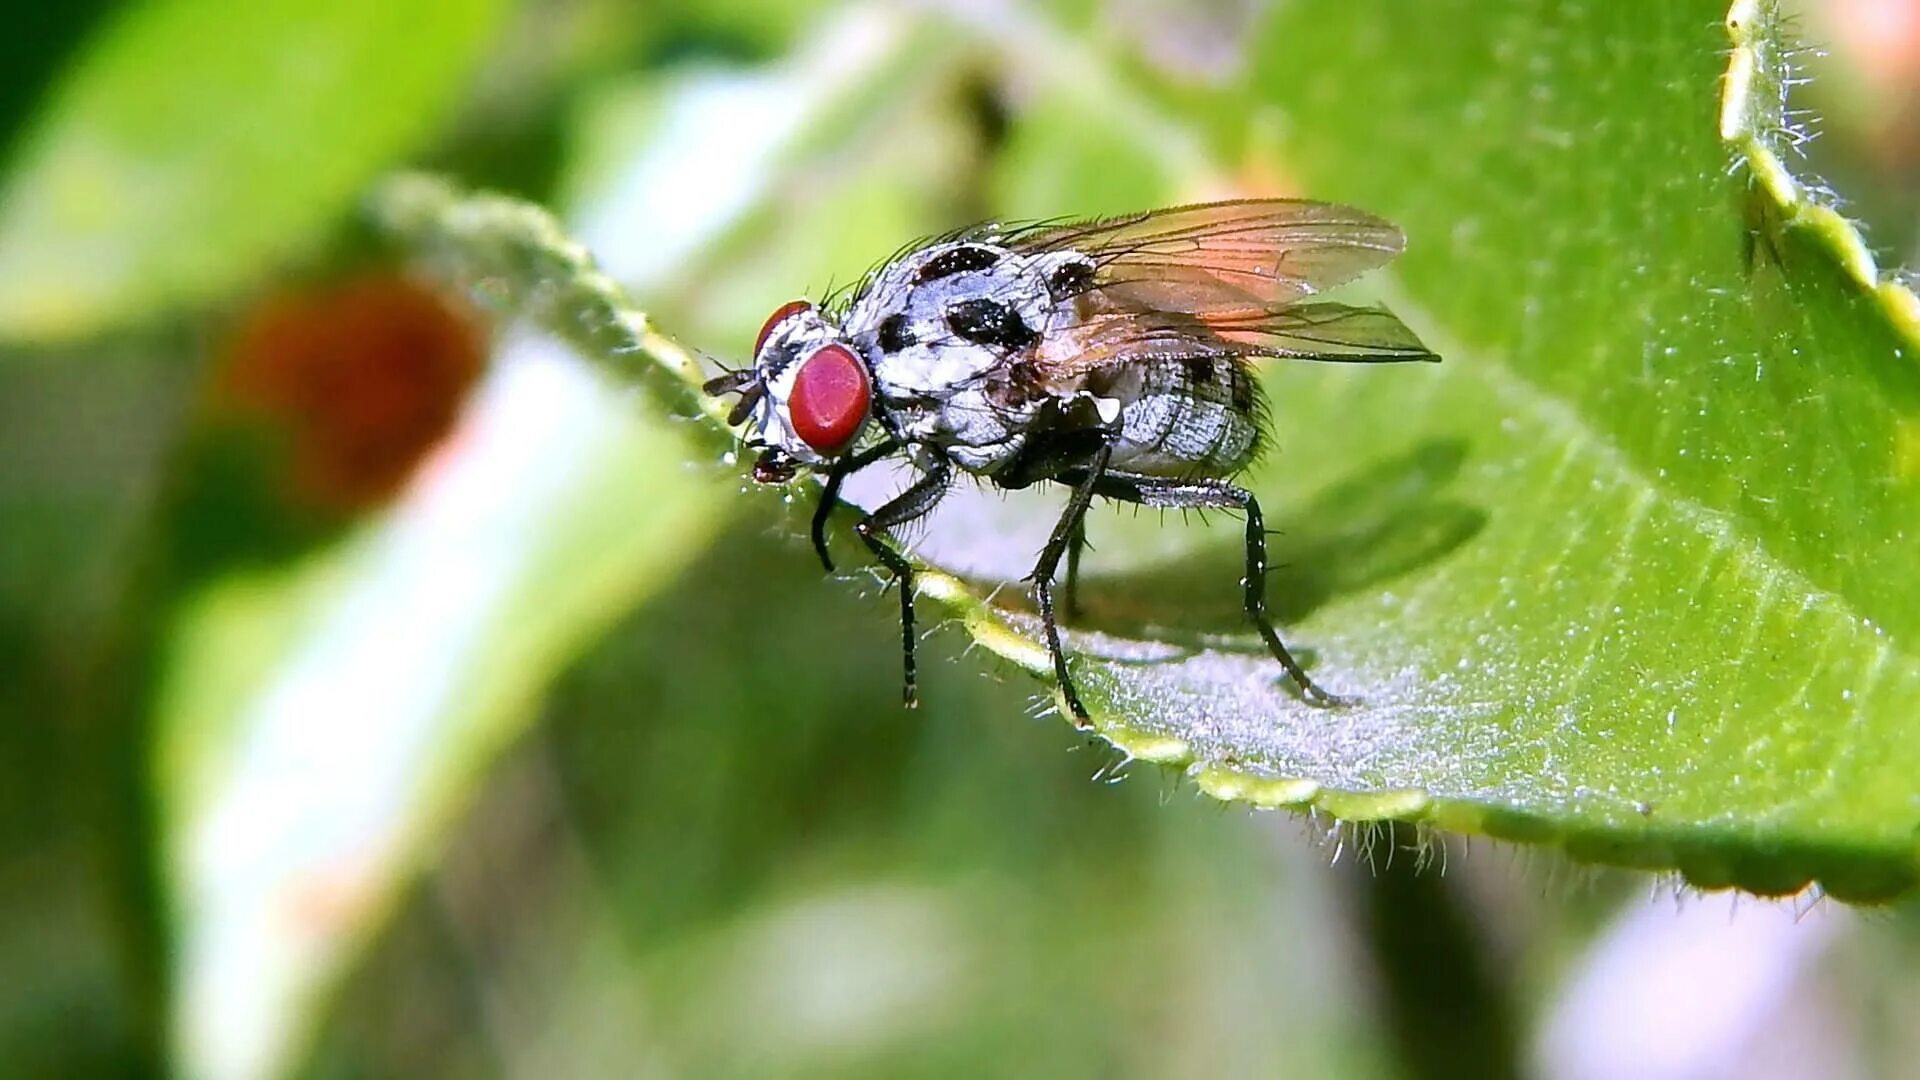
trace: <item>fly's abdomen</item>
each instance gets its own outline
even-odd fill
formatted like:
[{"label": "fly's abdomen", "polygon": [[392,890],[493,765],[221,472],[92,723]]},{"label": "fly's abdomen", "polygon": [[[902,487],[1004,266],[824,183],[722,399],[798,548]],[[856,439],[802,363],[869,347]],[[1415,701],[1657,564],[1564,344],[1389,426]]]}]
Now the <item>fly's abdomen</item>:
[{"label": "fly's abdomen", "polygon": [[1136,369],[1127,385],[1112,388],[1122,404],[1120,438],[1115,444],[1111,466],[1120,472],[1170,477],[1227,476],[1249,464],[1258,446],[1257,389],[1247,368],[1228,355],[1165,358]]}]

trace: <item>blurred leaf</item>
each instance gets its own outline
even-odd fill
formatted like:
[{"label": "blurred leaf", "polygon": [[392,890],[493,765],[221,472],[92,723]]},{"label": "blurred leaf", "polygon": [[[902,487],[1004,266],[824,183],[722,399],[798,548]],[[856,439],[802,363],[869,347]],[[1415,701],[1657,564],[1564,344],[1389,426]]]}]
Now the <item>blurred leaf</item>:
[{"label": "blurred leaf", "polygon": [[114,814],[122,763],[135,756],[122,727],[102,723],[78,707],[99,680],[95,647],[122,610],[114,599],[122,574],[186,396],[191,366],[170,340],[133,336],[73,350],[20,350],[0,367],[0,926],[0,969],[35,972],[0,991],[0,1054],[9,1073],[26,1076],[131,1074],[152,1060],[147,991],[157,980],[161,960],[139,968],[123,952],[140,933],[127,916],[145,896],[109,869],[121,819]]},{"label": "blurred leaf", "polygon": [[[760,291],[734,321],[757,321],[796,286],[781,271],[860,273],[871,259],[897,248],[899,234],[883,232],[889,222],[821,216],[815,203],[849,183],[891,188],[884,197],[889,203],[918,202],[965,177],[949,120],[929,98],[944,91],[955,66],[954,49],[925,25],[880,6],[851,6],[779,60],[752,69],[693,62],[604,84],[585,97],[577,116],[575,145],[563,176],[562,202],[582,208],[577,226],[609,274],[646,297],[696,291],[690,302],[704,308],[711,290]],[[742,231],[750,244],[763,243],[769,231],[830,226],[836,231],[807,245],[787,267],[765,267],[761,258],[743,260],[727,274],[706,272],[708,261],[728,261],[727,241]],[[867,152],[864,160],[841,162],[836,156],[856,144]],[[886,131],[885,145],[875,145],[874,131]]]},{"label": "blurred leaf", "polygon": [[690,453],[677,433],[635,423],[618,398],[559,356],[528,347],[494,380],[450,453],[430,466],[392,515],[344,545],[281,571],[227,575],[181,609],[159,708],[160,781],[180,916],[181,1044],[186,1060],[212,1073],[258,1075],[312,1021],[306,1003],[391,897],[393,881],[419,858],[435,829],[467,798],[478,770],[524,722],[539,690],[581,642],[652,584],[664,579],[715,525],[714,478],[679,466]]},{"label": "blurred leaf", "polygon": [[[272,571],[230,569],[182,603],[160,700],[160,777],[179,927],[177,1037],[191,1072],[254,1074],[281,1066],[317,1020],[323,994],[448,823],[469,802],[494,755],[533,718],[538,695],[580,648],[697,554],[732,502],[718,498],[732,478],[688,459],[720,459],[718,429],[669,421],[699,370],[689,356],[656,334],[546,212],[505,199],[450,201],[439,183],[405,176],[380,191],[376,212],[425,262],[443,258],[476,279],[480,298],[525,316],[562,341],[529,333],[509,339],[461,425],[388,514],[339,547]],[[644,264],[650,243],[685,215],[670,194],[682,176],[636,168],[600,203],[587,196],[575,210],[618,264]],[[801,102],[786,134],[816,132],[857,96],[892,92],[910,40],[899,17],[860,20],[865,50],[838,49],[833,91]],[[740,143],[721,139],[679,161],[696,175],[739,167]],[[565,353],[561,341],[659,395],[646,407]],[[709,241],[758,207],[751,198],[700,226]],[[822,27],[822,49],[849,26]],[[864,169],[886,156],[850,157]]]},{"label": "blurred leaf", "polygon": [[1186,166],[1171,162],[1132,130],[1065,94],[1051,93],[1034,102],[1011,129],[1008,143],[995,162],[994,204],[1010,218],[1045,219],[1061,215],[1063,207],[1071,207],[1074,215],[1122,214],[1166,198]]},{"label": "blurred leaf", "polygon": [[0,338],[63,338],[172,305],[202,300],[235,286],[263,262],[294,254],[349,203],[368,178],[427,133],[468,76],[507,7],[505,0],[458,0],[434,4],[351,0],[318,5],[290,0],[233,5],[215,0],[156,0],[129,8],[99,36],[72,69],[23,143],[0,193]]},{"label": "blurred leaf", "polygon": [[89,31],[93,30],[114,7],[110,0],[74,0],[68,3],[21,8],[14,11],[8,34],[0,38],[0,161],[11,151],[21,129],[50,84]]}]

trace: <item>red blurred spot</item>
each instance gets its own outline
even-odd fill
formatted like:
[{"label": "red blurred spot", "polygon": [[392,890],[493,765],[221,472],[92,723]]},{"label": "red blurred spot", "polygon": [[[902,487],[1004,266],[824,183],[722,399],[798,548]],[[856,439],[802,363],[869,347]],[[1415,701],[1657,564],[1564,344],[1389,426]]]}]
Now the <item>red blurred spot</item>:
[{"label": "red blurred spot", "polygon": [[1902,174],[1888,179],[1900,190],[1911,184],[1909,173],[1920,161],[1920,5],[1913,0],[1832,0],[1823,4],[1806,5],[1807,13],[1819,23],[1808,39],[1832,44],[1836,76],[1843,68],[1864,94],[1862,99],[1840,109],[1854,114],[1875,164],[1881,169]]},{"label": "red blurred spot", "polygon": [[349,280],[334,286],[286,294],[261,303],[242,322],[230,346],[220,396],[225,404],[244,413],[260,415],[287,433],[292,449],[292,483],[298,496],[328,509],[350,513],[393,497],[427,451],[451,430],[463,401],[483,369],[486,343],[477,318],[442,294],[398,275],[383,273]]},{"label": "red blurred spot", "polygon": [[1920,83],[1920,6],[1909,0],[1833,0],[1820,12],[1832,41],[1848,61],[1881,92],[1909,90]]}]

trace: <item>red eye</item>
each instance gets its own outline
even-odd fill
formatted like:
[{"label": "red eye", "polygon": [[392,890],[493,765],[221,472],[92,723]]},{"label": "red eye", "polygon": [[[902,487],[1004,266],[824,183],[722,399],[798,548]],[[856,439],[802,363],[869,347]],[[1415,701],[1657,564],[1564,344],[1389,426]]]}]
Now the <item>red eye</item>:
[{"label": "red eye", "polygon": [[760,331],[756,341],[753,355],[757,359],[768,340],[778,326],[792,316],[809,310],[813,307],[809,301],[801,299],[789,302],[776,309],[766,321]]},{"label": "red eye", "polygon": [[787,404],[794,432],[818,453],[831,454],[843,448],[854,438],[866,416],[870,401],[869,376],[863,363],[848,347],[838,344],[829,344],[815,351],[803,364],[797,374]]}]

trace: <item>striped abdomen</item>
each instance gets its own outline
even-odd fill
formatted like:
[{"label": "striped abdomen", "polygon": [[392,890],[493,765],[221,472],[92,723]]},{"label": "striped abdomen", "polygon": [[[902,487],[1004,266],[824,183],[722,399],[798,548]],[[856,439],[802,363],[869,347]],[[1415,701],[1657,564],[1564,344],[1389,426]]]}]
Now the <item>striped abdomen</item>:
[{"label": "striped abdomen", "polygon": [[1229,476],[1247,465],[1256,453],[1259,434],[1257,388],[1247,367],[1230,356],[1167,357],[1102,373],[1087,386],[1092,392],[1121,402],[1121,431],[1109,466],[1116,471],[1144,475],[1184,478]]}]

